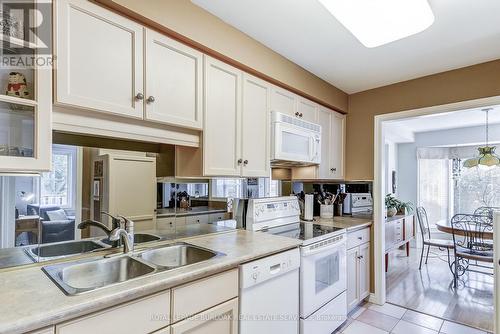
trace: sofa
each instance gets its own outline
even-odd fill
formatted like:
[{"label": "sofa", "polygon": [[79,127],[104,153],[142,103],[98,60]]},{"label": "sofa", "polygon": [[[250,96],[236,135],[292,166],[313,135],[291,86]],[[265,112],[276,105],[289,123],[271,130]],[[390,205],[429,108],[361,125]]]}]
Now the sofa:
[{"label": "sofa", "polygon": [[67,219],[51,220],[47,213],[53,211],[61,210],[61,207],[56,205],[50,205],[28,204],[27,207],[27,215],[36,215],[40,216],[41,232],[41,238],[40,243],[48,243],[64,241],[74,240],[75,232],[75,220],[74,216],[66,216]]}]

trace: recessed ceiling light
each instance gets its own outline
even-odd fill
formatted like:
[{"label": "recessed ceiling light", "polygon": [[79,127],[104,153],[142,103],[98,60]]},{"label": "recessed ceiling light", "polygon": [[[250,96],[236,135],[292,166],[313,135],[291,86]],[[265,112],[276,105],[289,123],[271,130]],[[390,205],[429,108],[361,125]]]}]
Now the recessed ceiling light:
[{"label": "recessed ceiling light", "polygon": [[319,0],[334,17],[341,23],[365,46],[371,48],[386,44],[418,33],[428,28],[434,21],[434,16],[427,0]]}]

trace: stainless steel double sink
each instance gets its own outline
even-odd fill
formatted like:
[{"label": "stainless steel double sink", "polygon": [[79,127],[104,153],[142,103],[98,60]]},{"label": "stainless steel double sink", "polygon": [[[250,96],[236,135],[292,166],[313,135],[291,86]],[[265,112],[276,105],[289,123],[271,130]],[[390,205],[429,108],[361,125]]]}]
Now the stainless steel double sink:
[{"label": "stainless steel double sink", "polygon": [[95,258],[45,266],[41,269],[68,295],[75,295],[149,275],[205,261],[224,254],[200,247],[181,242],[143,250],[132,254],[112,255],[108,257]]},{"label": "stainless steel double sink", "polygon": [[[82,254],[103,250],[111,247],[113,243],[109,239],[93,240],[90,239],[86,240],[75,240],[50,244],[44,244],[26,248],[26,253],[35,261],[42,262],[62,258],[73,255]],[[134,235],[134,244],[139,244],[161,240],[161,237],[152,234],[144,233],[138,233]]]}]

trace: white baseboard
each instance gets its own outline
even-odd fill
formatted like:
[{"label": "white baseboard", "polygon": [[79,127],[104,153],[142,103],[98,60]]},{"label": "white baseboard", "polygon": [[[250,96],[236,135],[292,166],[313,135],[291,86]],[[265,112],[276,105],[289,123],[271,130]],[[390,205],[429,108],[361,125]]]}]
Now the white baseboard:
[{"label": "white baseboard", "polygon": [[368,298],[368,302],[375,304],[379,304],[378,303],[377,301],[374,293],[370,293],[369,297]]}]

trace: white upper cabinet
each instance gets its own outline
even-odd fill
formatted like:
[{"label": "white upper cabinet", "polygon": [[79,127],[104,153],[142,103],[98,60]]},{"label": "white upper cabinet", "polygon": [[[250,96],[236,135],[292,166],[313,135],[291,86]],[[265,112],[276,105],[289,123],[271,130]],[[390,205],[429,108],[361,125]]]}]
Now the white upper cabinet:
[{"label": "white upper cabinet", "polygon": [[331,148],[330,150],[331,144],[332,131],[331,128],[331,111],[325,108],[320,108],[318,112],[318,122],[321,126],[321,162],[318,168],[318,174],[320,179],[328,179],[331,177],[330,164]]},{"label": "white upper cabinet", "polygon": [[143,27],[136,23],[90,2],[86,0],[58,0],[56,4],[56,42],[55,46],[57,64],[56,75],[56,103],[80,108],[89,109],[130,117],[143,118],[143,99],[141,98],[144,94],[143,79]]},{"label": "white upper cabinet", "polygon": [[297,96],[290,92],[277,87],[273,85],[271,96],[271,111],[274,111],[290,115],[291,116],[296,116],[297,110]]},{"label": "white upper cabinet", "polygon": [[319,105],[311,101],[307,100],[303,98],[299,98],[298,103],[298,108],[297,110],[298,114],[297,116],[302,119],[309,122],[316,123],[318,122],[318,113]]},{"label": "white upper cabinet", "polygon": [[335,179],[343,179],[345,176],[345,135],[346,119],[345,115],[331,111],[331,128],[330,151],[330,167],[331,177]]},{"label": "white upper cabinet", "polygon": [[320,107],[318,113],[318,122],[322,127],[322,143],[321,141],[322,157],[321,163],[319,166],[319,179],[342,179],[345,177],[344,173],[345,139],[345,116],[338,113],[322,107]]},{"label": "white upper cabinet", "polygon": [[182,126],[202,130],[202,107],[203,57],[202,53],[186,46],[152,30],[146,28],[146,117],[149,120]]},{"label": "white upper cabinet", "polygon": [[[0,172],[41,172],[51,170],[52,124],[52,68],[50,64],[52,56],[37,36],[43,36],[43,32],[39,33],[37,28],[33,28],[33,31],[15,32],[16,36],[4,36],[1,48],[4,58],[9,59],[0,66],[1,89],[0,94]],[[36,16],[32,18],[34,27],[41,27],[41,16]],[[30,10],[36,9],[37,4],[33,1],[23,1],[23,5],[31,6]],[[32,58],[38,66],[26,65],[26,60]]]},{"label": "white upper cabinet", "polygon": [[241,112],[242,72],[235,68],[205,55],[205,79],[203,147],[204,163],[204,175],[209,176],[236,176],[240,175],[243,162],[241,155],[241,138],[240,134]]},{"label": "white upper cabinet", "polygon": [[270,116],[270,85],[264,81],[247,74],[243,74],[243,93],[241,134],[243,167],[242,168],[242,176],[253,177],[270,177]]}]

